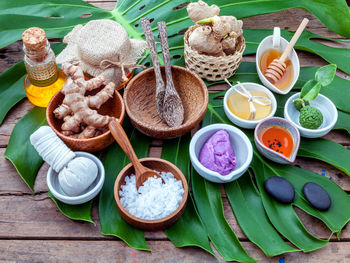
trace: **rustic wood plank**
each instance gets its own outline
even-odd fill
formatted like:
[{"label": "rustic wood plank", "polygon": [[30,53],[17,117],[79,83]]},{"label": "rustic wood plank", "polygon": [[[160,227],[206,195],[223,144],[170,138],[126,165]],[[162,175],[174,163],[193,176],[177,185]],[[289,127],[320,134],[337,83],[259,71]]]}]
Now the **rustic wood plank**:
[{"label": "rustic wood plank", "polygon": [[[38,239],[42,238],[47,239],[111,239],[111,237],[103,236],[100,232],[100,228],[98,218],[98,209],[97,200],[93,203],[92,216],[93,220],[96,222],[96,226],[90,223],[84,222],[79,222],[68,219],[59,212],[55,205],[47,195],[47,191],[33,195],[29,194],[0,194],[0,211],[7,211],[0,214],[0,239],[4,239],[33,238]],[[331,234],[324,224],[303,212],[298,209],[296,209],[301,220],[309,231],[320,238],[327,239]],[[248,240],[239,227],[230,207],[227,197],[223,197],[224,212],[226,219],[237,235],[242,240]],[[145,236],[149,240],[167,240],[165,234],[160,230],[155,232],[146,232]],[[350,240],[350,227],[346,227],[340,236],[340,240]],[[332,235],[332,240],[336,240],[336,236]],[[45,225],[45,231],[41,230]]]},{"label": "rustic wood plank", "polygon": [[[129,247],[124,243],[119,241],[79,241],[33,240],[0,240],[0,262],[43,262],[44,257],[46,262],[99,262],[150,263],[156,262],[159,263],[179,263],[202,262],[208,263],[213,262],[224,262],[222,258],[216,259],[211,255],[193,247],[181,248],[176,248],[168,241],[152,241],[147,243],[153,252],[139,251],[135,250]],[[315,263],[325,262],[340,263],[348,262],[350,255],[350,242],[331,243],[319,250],[311,253],[294,252],[271,258],[268,258],[251,243],[243,241],[243,245],[250,254],[256,258],[261,259],[260,263],[292,262]]]},{"label": "rustic wood plank", "polygon": [[[51,200],[47,197],[46,174],[48,166],[44,165],[39,171],[35,186],[34,196],[18,175],[14,168],[3,156],[5,149],[0,149],[0,212],[0,240],[0,261],[5,262],[42,262],[45,257],[45,262],[108,262],[112,261],[121,262],[217,262],[215,258],[197,248],[175,248],[166,238],[164,232],[146,232],[146,238],[153,252],[142,252],[131,249],[124,243],[113,237],[106,237],[101,234],[98,219],[98,208],[96,200],[93,205],[92,216],[97,225],[69,220],[61,214]],[[293,253],[273,258],[267,258],[250,242],[243,242],[243,245],[252,256],[263,260],[259,262],[346,262],[350,256],[350,242],[332,242],[322,249],[308,254],[298,253]],[[326,37],[342,38],[324,27],[316,18],[305,11],[296,9],[292,9],[270,14],[244,19],[244,28],[271,28],[282,20],[281,27],[287,29],[294,30],[305,15],[311,20],[308,26],[308,30]],[[324,171],[325,175],[333,180],[345,190],[350,191],[350,178],[331,167],[320,162],[299,158],[295,164],[320,174]],[[0,128],[0,147],[6,147],[11,132],[15,124],[32,106],[28,101],[24,100],[11,111]],[[0,50],[0,72],[4,71],[9,67],[21,60],[23,56],[22,43],[20,41]],[[329,234],[329,230],[322,223],[296,208],[299,216],[309,231],[319,237],[326,238]],[[323,59],[306,52],[298,52],[302,66],[319,66],[327,64]],[[247,240],[236,222],[225,196],[223,198],[225,216],[241,240]],[[350,139],[347,133],[339,131],[328,134],[327,138],[346,145],[350,145]],[[149,156],[159,157],[161,153],[162,140],[152,140]],[[114,1],[91,0],[92,4],[111,11],[115,5]],[[346,226],[340,237],[342,241],[350,241],[350,227]],[[245,61],[255,61],[255,56],[246,56]],[[349,47],[349,44],[335,44],[340,47]],[[340,72],[340,77],[349,78],[349,76]],[[330,240],[335,241],[335,236]],[[41,231],[45,225],[45,231]]]}]

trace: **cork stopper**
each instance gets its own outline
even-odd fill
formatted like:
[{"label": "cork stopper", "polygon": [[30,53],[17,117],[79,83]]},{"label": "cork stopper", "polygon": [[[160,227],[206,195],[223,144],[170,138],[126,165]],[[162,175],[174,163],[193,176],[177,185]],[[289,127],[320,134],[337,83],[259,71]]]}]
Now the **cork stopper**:
[{"label": "cork stopper", "polygon": [[46,46],[47,38],[44,30],[38,27],[32,27],[30,28],[29,28],[23,32],[22,37],[23,43],[26,48],[27,49],[31,51],[37,51],[35,52],[42,51]]}]

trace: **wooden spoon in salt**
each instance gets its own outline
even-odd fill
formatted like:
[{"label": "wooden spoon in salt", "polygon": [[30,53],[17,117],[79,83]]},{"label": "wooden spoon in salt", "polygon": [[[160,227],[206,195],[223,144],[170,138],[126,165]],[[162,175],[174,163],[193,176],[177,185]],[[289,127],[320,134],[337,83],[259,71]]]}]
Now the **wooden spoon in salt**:
[{"label": "wooden spoon in salt", "polygon": [[[109,129],[111,132],[116,141],[125,153],[130,160],[133,165],[135,173],[136,181],[136,188],[138,189],[149,177],[153,177],[155,176],[161,178],[161,176],[157,173],[150,169],[142,165],[138,158],[137,157],[129,140],[124,130],[118,121],[114,120],[109,123]],[[162,178],[163,184],[164,182]]]},{"label": "wooden spoon in salt", "polygon": [[171,66],[167,34],[166,25],[164,21],[160,21],[162,22],[158,22],[158,27],[161,45],[165,67],[166,80],[167,80],[165,93],[163,105],[163,118],[170,127],[175,127],[179,126],[183,123],[184,117],[184,110],[182,102],[174,86],[172,78]]}]

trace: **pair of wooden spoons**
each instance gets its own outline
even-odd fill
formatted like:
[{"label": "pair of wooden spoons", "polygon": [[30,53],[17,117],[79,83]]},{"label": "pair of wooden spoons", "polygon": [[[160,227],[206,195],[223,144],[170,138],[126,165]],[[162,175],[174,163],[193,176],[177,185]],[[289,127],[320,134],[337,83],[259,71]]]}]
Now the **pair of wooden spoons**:
[{"label": "pair of wooden spoons", "polygon": [[284,63],[294,46],[301,34],[305,28],[309,21],[307,18],[304,18],[294,35],[279,59],[274,59],[269,65],[264,73],[265,77],[272,81],[274,83],[281,79],[285,72],[287,67],[285,63]]},{"label": "pair of wooden spoons", "polygon": [[141,23],[149,48],[154,68],[156,79],[156,108],[157,112],[161,119],[165,121],[170,127],[175,127],[179,126],[183,123],[184,117],[184,108],[181,99],[178,94],[174,86],[172,78],[171,66],[166,25],[164,21],[158,22],[158,27],[165,68],[166,84],[164,82],[161,74],[160,65],[157,52],[156,45],[153,34],[149,19],[145,17],[141,19]]}]

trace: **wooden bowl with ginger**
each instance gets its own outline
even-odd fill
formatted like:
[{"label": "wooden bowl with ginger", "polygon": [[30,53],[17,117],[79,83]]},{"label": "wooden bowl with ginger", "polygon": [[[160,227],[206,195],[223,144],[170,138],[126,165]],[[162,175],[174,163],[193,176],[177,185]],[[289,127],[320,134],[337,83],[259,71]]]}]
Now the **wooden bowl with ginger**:
[{"label": "wooden bowl with ginger", "polygon": [[[46,114],[46,118],[49,125],[54,131],[64,142],[68,147],[74,151],[78,151],[93,152],[99,151],[107,147],[115,141],[111,134],[107,125],[106,132],[98,136],[86,139],[80,139],[71,137],[63,134],[61,128],[63,121],[58,119],[54,116],[53,112],[58,106],[62,104],[64,96],[59,90],[52,98],[49,103],[47,107]],[[97,111],[100,115],[108,115],[117,118],[122,123],[124,119],[125,111],[125,106],[122,97],[116,89],[115,89],[113,98],[111,98],[104,103]],[[93,95],[100,90],[96,90],[91,92],[87,92],[87,95]]]},{"label": "wooden bowl with ginger", "polygon": [[[205,114],[208,103],[208,91],[206,86],[202,79],[197,75],[182,67],[176,66],[171,66],[172,76],[175,88],[181,99],[184,109],[184,121],[179,127],[169,127],[159,116],[156,109],[156,81],[153,67],[143,71],[135,76],[129,83],[125,89],[123,96],[127,113],[132,123],[138,130],[147,135],[155,138],[162,139],[175,138],[189,132],[201,121]],[[164,66],[161,66],[161,71],[164,81],[165,79]]]}]

